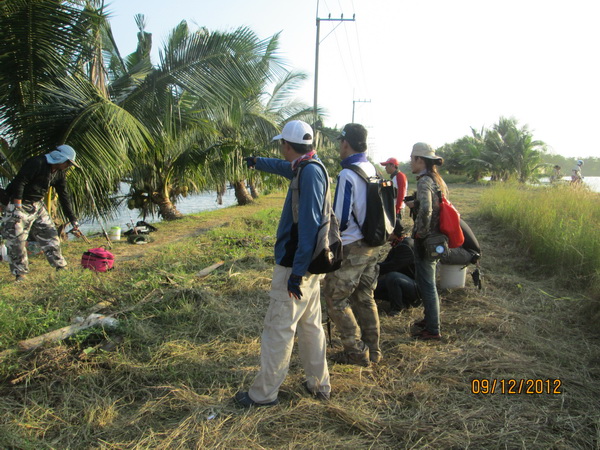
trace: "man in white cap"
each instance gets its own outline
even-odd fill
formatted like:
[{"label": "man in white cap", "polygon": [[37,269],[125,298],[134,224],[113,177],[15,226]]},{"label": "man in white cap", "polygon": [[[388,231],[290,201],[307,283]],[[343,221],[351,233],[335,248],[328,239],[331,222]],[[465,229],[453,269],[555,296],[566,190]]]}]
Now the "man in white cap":
[{"label": "man in white cap", "polygon": [[67,264],[61,253],[59,236],[53,222],[46,209],[43,198],[49,186],[55,188],[64,213],[76,230],[79,226],[71,206],[70,198],[66,184],[66,170],[72,166],[79,167],[75,162],[76,154],[73,148],[67,145],[60,145],[54,150],[47,154],[34,157],[26,160],[16,176],[6,188],[6,194],[8,201],[3,215],[2,233],[6,241],[7,251],[11,273],[15,276],[17,282],[23,281],[29,271],[29,267],[26,246],[30,234],[37,241],[51,266],[59,270],[65,268]]},{"label": "man in white cap", "polygon": [[292,186],[288,191],[278,227],[275,248],[275,265],[270,293],[270,303],[265,320],[261,343],[261,368],[248,392],[238,392],[233,399],[244,407],[259,406],[272,406],[278,404],[278,391],[288,372],[296,328],[298,332],[298,347],[306,377],[303,387],[314,397],[321,400],[329,400],[331,388],[326,358],[326,341],[321,319],[320,282],[322,275],[311,274],[308,270],[316,244],[327,188],[328,175],[323,165],[306,161],[318,159],[313,146],[313,132],[311,127],[303,121],[295,120],[287,123],[280,134],[272,139],[280,141],[281,151],[284,160],[274,158],[252,157],[245,158],[248,167],[280,175],[292,180],[302,166],[298,182],[298,222],[294,224],[292,206]]}]

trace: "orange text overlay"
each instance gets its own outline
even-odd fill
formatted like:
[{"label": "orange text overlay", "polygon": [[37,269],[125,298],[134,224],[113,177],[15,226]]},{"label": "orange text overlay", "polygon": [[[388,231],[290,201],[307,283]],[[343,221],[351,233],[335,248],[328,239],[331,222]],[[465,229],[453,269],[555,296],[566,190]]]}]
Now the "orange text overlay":
[{"label": "orange text overlay", "polygon": [[496,379],[476,378],[471,381],[471,394],[481,394],[485,395],[492,394],[524,394],[528,395],[543,394],[562,394],[562,381],[559,379]]}]

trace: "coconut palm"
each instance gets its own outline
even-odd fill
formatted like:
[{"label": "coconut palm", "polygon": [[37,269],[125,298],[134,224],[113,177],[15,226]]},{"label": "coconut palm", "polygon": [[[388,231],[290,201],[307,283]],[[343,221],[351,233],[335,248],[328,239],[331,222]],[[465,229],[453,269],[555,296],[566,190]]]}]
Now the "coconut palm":
[{"label": "coconut palm", "polygon": [[492,168],[492,172],[498,179],[503,180],[514,178],[523,183],[532,179],[543,165],[541,161],[542,155],[545,151],[545,143],[534,139],[526,124],[519,129],[517,119],[501,117],[498,123],[494,125],[492,129],[487,132],[485,138],[485,150],[483,159],[488,161]]},{"label": "coconut palm", "polygon": [[[285,122],[292,120],[312,120],[313,108],[295,100],[294,95],[299,86],[306,78],[304,73],[282,70],[278,60],[273,56],[278,46],[278,34],[271,39],[269,47],[270,53],[265,55],[264,66],[266,76],[256,86],[249,86],[244,97],[234,99],[228,104],[222,104],[212,110],[212,120],[224,138],[223,144],[228,151],[225,155],[221,154],[219,146],[215,148],[211,160],[210,168],[213,175],[220,183],[227,182],[232,184],[238,204],[243,205],[249,203],[258,196],[259,186],[268,187],[282,187],[286,181],[280,177],[263,172],[248,170],[241,162],[243,157],[259,155],[269,157],[278,157],[278,146],[271,143],[272,136],[278,133]],[[273,75],[275,79],[272,90],[267,93],[267,87]],[[250,193],[246,188],[247,183],[250,187]]]},{"label": "coconut palm", "polygon": [[[222,185],[222,178],[217,173],[228,173],[231,180],[240,171],[239,164],[240,149],[244,149],[261,132],[268,133],[274,126],[265,120],[256,120],[251,134],[242,129],[244,124],[235,118],[248,118],[249,114],[243,109],[248,104],[242,99],[255,96],[253,87],[262,85],[269,74],[269,59],[272,53],[272,40],[261,41],[249,29],[241,28],[230,33],[213,33],[203,28],[192,32],[184,21],[172,31],[160,53],[160,63],[143,77],[132,76],[136,67],[146,72],[148,65],[138,50],[137,58],[126,58],[126,66],[133,61],[136,65],[111,84],[119,87],[113,92],[119,103],[141,121],[150,131],[153,141],[146,154],[133,155],[132,186],[130,206],[143,208],[145,213],[158,212],[165,220],[180,217],[175,205],[180,195]],[[141,25],[139,36],[148,39]],[[211,170],[204,164],[209,157],[211,161]]]},{"label": "coconut palm", "polygon": [[93,215],[89,195],[94,195],[101,210],[109,210],[108,193],[114,190],[128,169],[127,149],[143,149],[149,137],[144,128],[133,116],[110,100],[103,79],[97,44],[102,29],[108,26],[102,6],[91,2],[79,2],[28,0],[0,1],[0,34],[3,44],[0,54],[0,119],[3,134],[11,147],[7,157],[15,172],[27,157],[45,152],[57,145],[65,142],[75,147],[84,170],[71,172],[68,179],[74,199],[74,207],[79,215]]}]

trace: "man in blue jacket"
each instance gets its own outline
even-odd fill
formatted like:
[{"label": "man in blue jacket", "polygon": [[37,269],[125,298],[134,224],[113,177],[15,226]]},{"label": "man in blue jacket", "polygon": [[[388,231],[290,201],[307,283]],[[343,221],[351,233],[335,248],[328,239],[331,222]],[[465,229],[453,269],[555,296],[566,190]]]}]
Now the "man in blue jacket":
[{"label": "man in blue jacket", "polygon": [[[272,406],[278,403],[278,391],[288,372],[296,329],[298,329],[298,347],[306,377],[303,387],[312,395],[321,400],[329,400],[331,388],[326,358],[326,341],[321,319],[320,284],[321,275],[313,275],[307,271],[315,248],[324,204],[328,175],[320,164],[305,164],[302,169],[299,182],[298,223],[294,225],[292,207],[292,190],[288,189],[278,228],[275,249],[275,265],[270,293],[270,303],[265,319],[261,343],[261,368],[248,392],[238,392],[234,398],[237,403],[245,407],[256,406]],[[296,120],[287,123],[280,134],[272,139],[280,141],[283,160],[272,158],[252,157],[246,158],[248,167],[293,179],[301,163],[317,157],[312,145],[313,139],[313,129],[303,121]]]}]

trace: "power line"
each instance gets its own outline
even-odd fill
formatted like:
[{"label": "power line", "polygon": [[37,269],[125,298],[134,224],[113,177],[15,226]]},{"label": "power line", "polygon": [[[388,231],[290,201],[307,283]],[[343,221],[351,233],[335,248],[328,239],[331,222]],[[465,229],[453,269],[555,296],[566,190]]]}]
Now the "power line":
[{"label": "power line", "polygon": [[351,20],[343,17],[343,12],[339,18],[331,18],[330,14],[327,18],[318,18],[318,4],[317,2],[316,35],[315,67],[314,99],[313,110],[313,118],[316,126],[317,119],[318,95],[318,80],[319,58],[320,31],[320,25],[321,21],[332,22],[338,22],[355,21],[354,14]]}]

